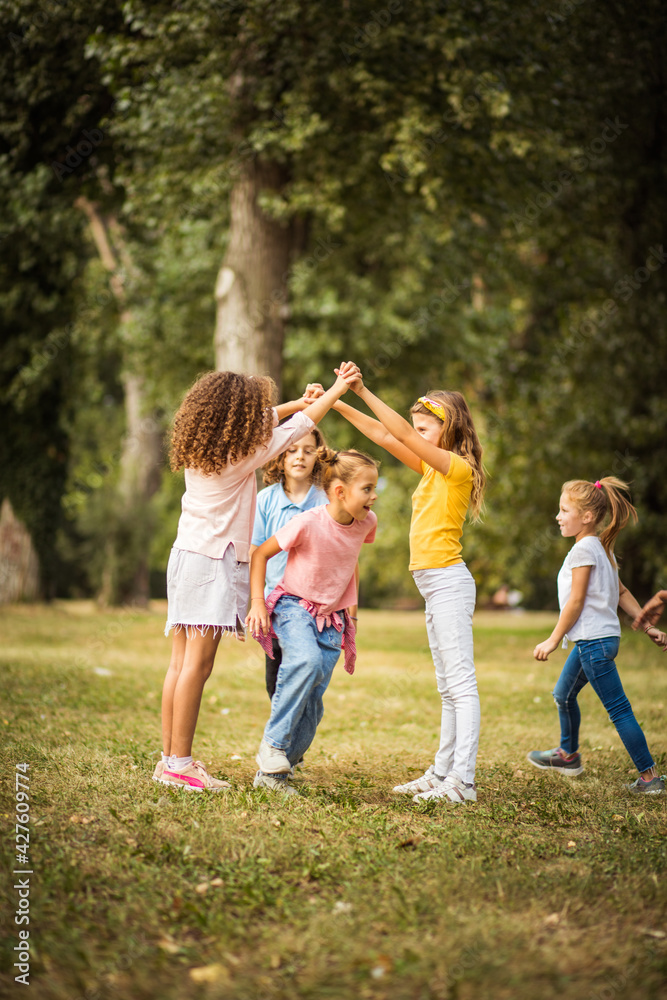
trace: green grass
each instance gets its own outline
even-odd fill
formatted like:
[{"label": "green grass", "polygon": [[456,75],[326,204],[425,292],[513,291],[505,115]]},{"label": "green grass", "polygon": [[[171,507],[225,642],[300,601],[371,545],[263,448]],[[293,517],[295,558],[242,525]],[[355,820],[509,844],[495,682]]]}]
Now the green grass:
[{"label": "green grass", "polygon": [[[152,613],[97,611],[90,603],[62,603],[47,608],[23,606],[0,610],[3,756],[2,842],[4,885],[0,987],[16,996],[14,958],[19,928],[15,925],[13,776],[16,762],[29,762],[31,811],[30,994],[40,1000],[179,998],[374,998],[390,1000],[541,1000],[667,997],[667,940],[664,928],[667,801],[635,798],[622,787],[634,777],[631,764],[600,703],[588,688],[582,693],[584,775],[571,781],[530,769],[524,754],[558,743],[557,715],[550,693],[565,655],[558,651],[545,666],[531,659],[532,647],[549,632],[554,616],[480,613],[475,622],[476,659],[482,705],[477,804],[450,808],[391,796],[391,786],[421,773],[434,757],[439,725],[438,703],[422,614],[361,611],[358,672],[350,679],[339,665],[325,700],[326,714],[312,749],[302,798],[285,802],[253,789],[254,755],[268,711],[260,647],[224,640],[204,696],[194,752],[234,788],[214,798],[170,791],[149,781],[159,747],[159,700],[170,645],[162,635],[164,607],[157,602]],[[623,636],[619,665],[627,692],[663,772],[666,768],[667,659],[640,634]]]}]

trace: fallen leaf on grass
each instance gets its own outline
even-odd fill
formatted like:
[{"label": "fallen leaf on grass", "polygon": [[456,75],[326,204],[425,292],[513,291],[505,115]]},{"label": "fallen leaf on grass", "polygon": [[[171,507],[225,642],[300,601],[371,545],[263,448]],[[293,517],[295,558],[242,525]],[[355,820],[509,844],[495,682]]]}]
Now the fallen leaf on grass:
[{"label": "fallen leaf on grass", "polygon": [[97,821],[97,817],[91,817],[83,816],[78,814],[74,814],[69,817],[69,822],[75,824],[79,824],[86,825]]},{"label": "fallen leaf on grass", "polygon": [[336,914],[343,913],[347,913],[352,911],[353,907],[351,903],[342,901],[337,901],[333,908],[332,913]]},{"label": "fallen leaf on grass", "polygon": [[209,886],[209,882],[201,882],[195,887],[195,891],[199,894],[205,894],[208,890]]},{"label": "fallen leaf on grass", "polygon": [[667,933],[663,931],[659,930],[649,929],[645,929],[640,932],[644,935],[658,939],[663,939],[667,938]]},{"label": "fallen leaf on grass", "polygon": [[403,848],[415,847],[419,845],[423,840],[423,836],[419,834],[416,834],[411,837],[403,841],[399,842],[398,847]]},{"label": "fallen leaf on grass", "polygon": [[224,883],[222,879],[223,878],[217,877],[212,880],[211,879],[210,885],[213,887],[219,887],[223,885]]},{"label": "fallen leaf on grass", "polygon": [[559,913],[554,912],[545,918],[544,923],[547,926],[553,926],[557,925],[560,921],[560,917]]},{"label": "fallen leaf on grass", "polygon": [[571,840],[569,842],[568,840],[567,847],[570,848],[574,848],[577,846],[575,842]]},{"label": "fallen leaf on grass", "polygon": [[390,956],[385,954],[380,954],[375,961],[375,964],[371,970],[371,976],[376,979],[382,978],[383,976],[391,971],[393,967],[393,962]]},{"label": "fallen leaf on grass", "polygon": [[207,966],[196,967],[189,969],[189,976],[193,982],[200,984],[211,983],[217,983],[223,980],[229,980],[229,972],[224,966],[219,963],[215,963]]}]

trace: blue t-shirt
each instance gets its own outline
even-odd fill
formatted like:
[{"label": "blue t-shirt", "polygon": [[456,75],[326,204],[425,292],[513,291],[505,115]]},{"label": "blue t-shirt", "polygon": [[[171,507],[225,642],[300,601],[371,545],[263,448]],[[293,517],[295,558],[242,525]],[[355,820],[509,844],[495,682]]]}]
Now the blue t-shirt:
[{"label": "blue t-shirt", "polygon": [[[251,545],[258,546],[270,538],[296,515],[311,509],[328,503],[328,497],[324,491],[312,485],[304,499],[298,504],[292,501],[286,494],[281,483],[276,483],[259,492],[257,498],[255,518]],[[288,555],[287,551],[281,551],[267,562],[265,596],[268,596],[278,583],[283,579]]]}]

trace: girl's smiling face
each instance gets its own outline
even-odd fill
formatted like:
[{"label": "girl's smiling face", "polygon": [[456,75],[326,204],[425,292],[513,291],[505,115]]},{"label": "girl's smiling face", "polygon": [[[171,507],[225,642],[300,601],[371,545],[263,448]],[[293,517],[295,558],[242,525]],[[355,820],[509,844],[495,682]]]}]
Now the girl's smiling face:
[{"label": "girl's smiling face", "polygon": [[299,482],[309,481],[312,477],[313,471],[317,458],[317,443],[314,435],[310,433],[291,445],[285,452],[283,466],[286,481]]},{"label": "girl's smiling face", "polygon": [[563,537],[575,537],[576,542],[587,535],[594,534],[595,528],[593,514],[587,511],[583,513],[577,508],[570,497],[566,494],[561,494],[558,513],[556,519]]},{"label": "girl's smiling face", "polygon": [[424,439],[435,446],[440,447],[444,428],[444,422],[434,415],[417,412],[412,414],[412,420],[414,428]]},{"label": "girl's smiling face", "polygon": [[335,500],[339,509],[337,519],[341,523],[351,524],[352,520],[365,521],[377,497],[376,489],[378,478],[378,470],[367,467],[361,470],[350,483],[345,484],[339,480],[333,486],[331,498]]}]

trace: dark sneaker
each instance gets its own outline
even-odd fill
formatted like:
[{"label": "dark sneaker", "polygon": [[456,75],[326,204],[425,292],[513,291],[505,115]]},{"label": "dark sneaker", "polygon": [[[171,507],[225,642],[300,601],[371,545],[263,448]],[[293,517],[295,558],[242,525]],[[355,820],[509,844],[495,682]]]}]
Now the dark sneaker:
[{"label": "dark sneaker", "polygon": [[566,759],[566,755],[559,747],[554,749],[545,751],[533,751],[527,754],[527,760],[536,767],[540,769],[552,770],[556,770],[560,773],[567,776],[575,776],[583,773],[584,769],[581,763],[580,753],[576,753],[570,760]]},{"label": "dark sneaker", "polygon": [[663,775],[646,781],[638,777],[633,783],[626,785],[627,789],[635,793],[652,795],[663,794],[665,787],[666,776]]}]

